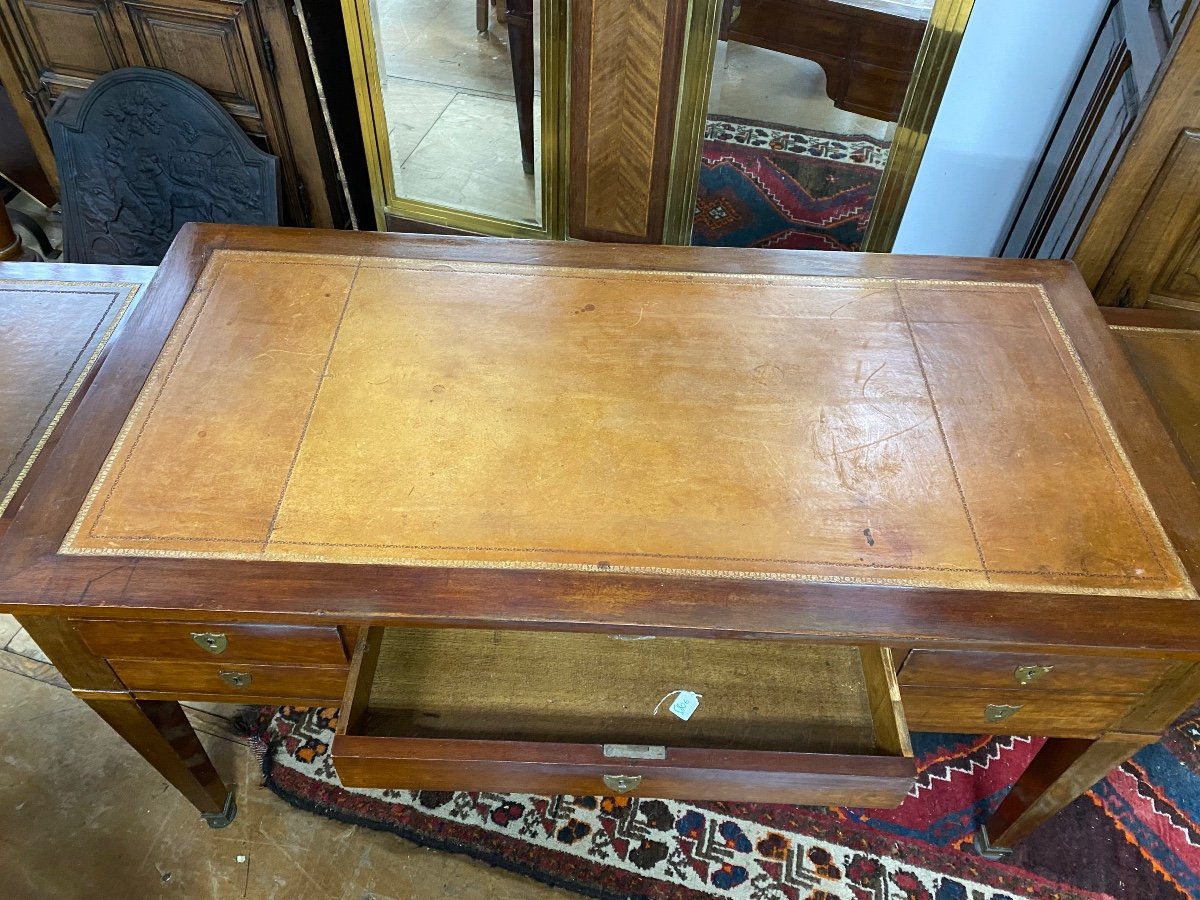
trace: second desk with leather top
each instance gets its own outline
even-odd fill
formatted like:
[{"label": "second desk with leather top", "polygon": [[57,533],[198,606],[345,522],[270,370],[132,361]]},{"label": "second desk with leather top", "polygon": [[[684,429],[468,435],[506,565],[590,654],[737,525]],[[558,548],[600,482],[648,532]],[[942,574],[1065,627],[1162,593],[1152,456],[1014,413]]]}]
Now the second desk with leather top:
[{"label": "second desk with leather top", "polygon": [[[1196,488],[1075,270],[1067,263],[575,245],[201,226],[186,228],[32,472],[0,542],[0,608],[14,612],[77,692],[217,826],[234,814],[228,791],[190,731],[178,699],[342,704],[333,763],[348,786],[497,790],[877,806],[898,804],[915,779],[907,728],[1052,736],[983,833],[983,848],[1008,848],[1166,727],[1200,692]],[[666,712],[680,691],[699,696],[688,720]]]}]

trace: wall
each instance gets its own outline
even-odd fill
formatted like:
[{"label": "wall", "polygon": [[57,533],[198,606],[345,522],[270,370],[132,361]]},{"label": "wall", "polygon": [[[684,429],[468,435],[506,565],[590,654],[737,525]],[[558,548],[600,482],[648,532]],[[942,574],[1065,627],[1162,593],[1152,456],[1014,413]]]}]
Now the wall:
[{"label": "wall", "polygon": [[976,0],[893,250],[898,253],[995,256],[1016,204],[1039,157],[1099,23],[1107,0]]}]

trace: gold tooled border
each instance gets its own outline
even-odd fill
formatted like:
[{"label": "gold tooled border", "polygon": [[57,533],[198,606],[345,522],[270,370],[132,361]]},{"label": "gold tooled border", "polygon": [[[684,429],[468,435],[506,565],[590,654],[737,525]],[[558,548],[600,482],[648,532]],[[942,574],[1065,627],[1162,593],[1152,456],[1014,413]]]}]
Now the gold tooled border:
[{"label": "gold tooled border", "polygon": [[1200,329],[1184,329],[1159,326],[1147,326],[1115,325],[1109,324],[1109,331],[1149,332],[1167,336],[1178,336],[1200,335]]},{"label": "gold tooled border", "polygon": [[23,285],[96,288],[121,290],[126,288],[126,295],[119,308],[113,316],[108,327],[101,336],[94,349],[82,367],[78,376],[70,388],[17,475],[9,490],[0,501],[0,514],[2,514],[12,500],[71,403],[128,310],[133,300],[144,285],[136,282],[96,282],[20,279],[1,279],[0,286]]},{"label": "gold tooled border", "polygon": [[[616,270],[590,267],[484,261],[378,257],[221,249],[212,252],[104,463],[59,550],[60,554],[128,557],[281,561],[443,568],[597,572],[813,583],[876,584],[928,588],[983,589],[1016,593],[1053,593],[1198,599],[1198,595],[1131,464],[1074,346],[1042,285],[1035,282],[851,276],[817,276],[786,273],[734,273],[676,270]],[[594,564],[539,561],[436,560],[389,557],[345,557],[270,550],[254,553],[158,550],[127,548],[82,548],[73,545],[140,414],[150,388],[157,387],[191,326],[191,309],[210,291],[226,262],[236,258],[259,258],[265,255],[302,258],[307,261],[369,268],[456,272],[478,271],[498,275],[548,274],[578,278],[647,280],[676,279],[706,283],[748,282],[793,284],[817,287],[884,285],[900,287],[959,288],[966,286],[1036,291],[1075,367],[1095,411],[1134,489],[1140,510],[1134,510],[1135,519],[1149,519],[1162,543],[1175,576],[1185,587],[1153,589],[1000,584],[979,578],[977,584],[967,577],[953,586],[919,579],[860,578],[856,576]],[[1147,546],[1161,564],[1156,547]]]}]

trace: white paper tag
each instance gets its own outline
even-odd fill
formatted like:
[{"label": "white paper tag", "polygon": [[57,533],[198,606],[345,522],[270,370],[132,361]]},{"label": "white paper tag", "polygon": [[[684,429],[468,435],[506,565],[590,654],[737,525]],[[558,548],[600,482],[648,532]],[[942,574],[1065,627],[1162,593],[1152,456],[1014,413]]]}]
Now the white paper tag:
[{"label": "white paper tag", "polygon": [[698,707],[700,700],[700,695],[690,691],[680,691],[675,700],[669,705],[668,709],[681,720],[688,721]]}]

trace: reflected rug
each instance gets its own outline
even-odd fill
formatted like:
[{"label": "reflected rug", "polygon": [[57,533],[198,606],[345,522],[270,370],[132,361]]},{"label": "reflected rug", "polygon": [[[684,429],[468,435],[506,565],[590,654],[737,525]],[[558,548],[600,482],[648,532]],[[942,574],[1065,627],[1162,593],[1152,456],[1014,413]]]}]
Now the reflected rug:
[{"label": "reflected rug", "polygon": [[338,710],[271,706],[261,710],[252,732],[262,755],[266,786],[293,805],[332,818],[393,833],[422,845],[467,855],[547,883],[597,898],[735,898],[739,900],[1080,900],[1085,897],[1148,900],[1200,897],[1200,706],[1181,719],[1160,743],[1150,746],[1113,772],[1000,863],[984,860],[971,850],[971,838],[1040,745],[1039,739],[914,733],[920,771],[916,787],[896,811],[493,793],[347,789],[340,784],[328,755]]},{"label": "reflected rug", "polygon": [[886,160],[888,144],[866,135],[839,135],[810,130],[800,131],[773,124],[729,117],[708,118],[703,145],[692,244],[698,246],[755,247],[777,249],[855,250],[859,249]]}]

